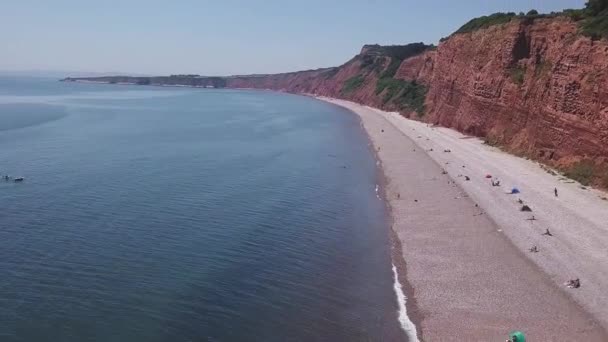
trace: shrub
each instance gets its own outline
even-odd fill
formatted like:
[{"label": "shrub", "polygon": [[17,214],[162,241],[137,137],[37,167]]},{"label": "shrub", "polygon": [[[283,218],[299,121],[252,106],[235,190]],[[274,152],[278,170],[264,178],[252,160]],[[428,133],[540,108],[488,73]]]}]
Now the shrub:
[{"label": "shrub", "polygon": [[608,0],[588,0],[586,3],[586,9],[589,14],[593,16],[597,15],[604,11],[604,10],[608,9]]},{"label": "shrub", "polygon": [[608,8],[597,15],[588,17],[582,21],[581,26],[581,33],[594,39],[608,38]]},{"label": "shrub", "polygon": [[539,64],[536,67],[534,71],[535,72],[535,76],[540,77],[542,77],[546,75],[551,71],[552,67],[552,63],[549,61],[544,61]]},{"label": "shrub", "polygon": [[608,170],[605,170],[600,180],[600,182],[601,186],[607,189],[608,189]]},{"label": "shrub", "polygon": [[364,69],[368,67],[374,63],[374,57],[370,55],[365,55],[360,58],[362,58],[361,61],[360,69]]},{"label": "shrub", "polygon": [[333,77],[338,73],[340,69],[336,67],[333,67],[323,72],[322,75],[326,78],[324,79],[329,79]]},{"label": "shrub", "polygon": [[494,136],[490,135],[487,135],[484,140],[484,144],[495,147],[499,145],[499,139]]},{"label": "shrub", "polygon": [[579,21],[585,18],[585,10],[581,9],[566,9],[564,10],[563,10],[562,14],[570,18],[575,21]]},{"label": "shrub", "polygon": [[351,93],[358,88],[363,84],[365,79],[364,76],[360,75],[356,75],[346,80],[342,88],[342,92],[343,94],[347,94]]},{"label": "shrub", "polygon": [[368,69],[372,71],[377,73],[381,71],[383,69],[386,58],[384,57],[376,57],[373,63]]},{"label": "shrub", "polygon": [[594,166],[591,161],[585,160],[587,161],[582,161],[577,163],[564,173],[565,176],[572,179],[577,181],[583,185],[589,185],[594,175]]},{"label": "shrub", "polygon": [[378,95],[384,92],[383,99],[383,103],[385,104],[391,101],[399,108],[415,111],[421,116],[424,115],[424,101],[426,96],[427,88],[414,81],[409,81],[390,78],[380,78],[377,83],[375,93]]},{"label": "shrub", "polygon": [[420,42],[418,43],[412,43],[405,45],[386,46],[382,47],[384,53],[388,56],[396,59],[403,60],[408,58],[419,54],[423,52],[430,47],[430,46]]},{"label": "shrub", "polygon": [[510,75],[513,82],[519,85],[523,85],[525,78],[525,71],[526,69],[519,66],[517,66],[510,69]]},{"label": "shrub", "polygon": [[466,33],[496,25],[507,23],[514,19],[523,19],[525,23],[530,23],[539,18],[568,17],[575,21],[580,22],[580,32],[584,35],[588,36],[594,39],[608,38],[608,0],[588,0],[584,9],[566,9],[561,12],[552,12],[549,14],[541,14],[536,10],[532,9],[525,14],[521,12],[517,14],[511,12],[507,13],[497,13],[472,19],[464,25],[458,29],[455,33]]},{"label": "shrub", "polygon": [[392,78],[396,73],[402,61],[396,58],[391,58],[391,61],[385,70],[381,73],[379,77],[382,79],[383,78]]},{"label": "shrub", "polygon": [[516,17],[516,14],[511,12],[507,13],[500,12],[485,16],[475,18],[471,20],[458,29],[455,33],[466,33],[489,27],[496,25],[503,24],[510,22],[512,19]]}]

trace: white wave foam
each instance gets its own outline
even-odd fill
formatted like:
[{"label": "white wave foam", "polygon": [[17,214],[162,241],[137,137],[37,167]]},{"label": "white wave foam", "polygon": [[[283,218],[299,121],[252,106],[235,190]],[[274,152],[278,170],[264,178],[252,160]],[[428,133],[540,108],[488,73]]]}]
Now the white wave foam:
[{"label": "white wave foam", "polygon": [[410,342],[419,342],[417,335],[416,327],[407,315],[406,304],[407,297],[406,297],[401,284],[400,284],[396,267],[393,263],[392,265],[392,269],[394,277],[394,289],[397,297],[398,305],[398,318],[401,327],[405,332]]}]

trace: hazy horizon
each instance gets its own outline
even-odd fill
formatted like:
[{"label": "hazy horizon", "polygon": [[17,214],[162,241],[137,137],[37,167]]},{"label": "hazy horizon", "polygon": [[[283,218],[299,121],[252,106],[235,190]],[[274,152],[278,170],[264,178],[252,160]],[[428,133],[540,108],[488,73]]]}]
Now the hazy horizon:
[{"label": "hazy horizon", "polygon": [[221,3],[188,0],[175,4],[141,0],[84,4],[80,1],[68,0],[49,2],[27,0],[3,4],[4,17],[0,24],[0,40],[6,51],[0,57],[0,73],[27,73],[112,74],[164,75],[171,74],[197,74],[211,76],[275,73],[338,66],[356,54],[364,44],[403,44],[414,42],[437,43],[440,38],[450,34],[471,18],[500,11],[524,12],[533,9],[543,12],[559,11],[565,8],[583,8],[585,0],[538,0],[488,1],[476,0],[457,4],[444,0],[431,0],[423,2],[388,0],[383,2],[371,0],[323,2],[317,0],[287,5],[275,0],[254,4],[241,0],[225,1]]}]

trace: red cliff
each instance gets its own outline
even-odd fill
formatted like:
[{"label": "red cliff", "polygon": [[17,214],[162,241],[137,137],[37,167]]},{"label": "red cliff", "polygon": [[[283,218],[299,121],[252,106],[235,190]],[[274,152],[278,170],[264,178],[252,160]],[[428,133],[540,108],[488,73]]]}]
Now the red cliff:
[{"label": "red cliff", "polygon": [[[489,143],[499,145],[512,152],[534,158],[554,166],[573,171],[573,176],[608,187],[608,43],[604,40],[593,40],[578,33],[577,23],[566,17],[555,18],[520,19],[467,33],[453,34],[436,48],[426,47],[407,54],[395,55],[379,46],[365,46],[359,55],[338,68],[254,77],[248,76],[228,79],[227,87],[261,88],[342,98],[387,110],[399,111],[408,116],[455,129],[465,133],[486,138]],[[425,86],[424,108],[408,105],[400,93],[409,86],[405,83],[379,91],[378,84],[394,61],[400,62],[391,78]],[[417,107],[420,113],[416,117],[411,115]]]},{"label": "red cliff", "polygon": [[436,52],[418,58],[424,62],[404,61],[397,75],[406,78],[414,77],[429,85],[426,101],[425,121],[453,128],[469,134],[486,137],[487,141],[498,144],[514,152],[537,158],[547,163],[565,168],[586,166],[599,177],[598,181],[608,187],[608,175],[605,168],[608,161],[608,44],[605,40],[595,41],[577,34],[577,25],[566,17],[553,19],[519,20],[464,34],[455,34],[439,46]]}]

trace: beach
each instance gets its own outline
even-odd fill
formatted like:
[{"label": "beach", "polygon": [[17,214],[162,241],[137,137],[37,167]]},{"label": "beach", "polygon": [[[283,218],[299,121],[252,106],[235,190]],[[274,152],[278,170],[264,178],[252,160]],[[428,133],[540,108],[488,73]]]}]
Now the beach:
[{"label": "beach", "polygon": [[[395,237],[393,259],[407,298],[407,314],[417,327],[417,339],[427,341],[465,340],[470,341],[503,341],[511,330],[523,330],[530,341],[607,341],[605,329],[608,324],[608,298],[602,290],[608,287],[608,203],[603,192],[583,188],[578,184],[549,173],[537,163],[507,154],[494,147],[484,145],[480,139],[465,136],[455,131],[407,119],[396,113],[389,113],[343,100],[319,98],[351,110],[359,116],[374,148],[385,178],[385,195],[391,211],[392,227]],[[580,278],[581,288],[566,288],[564,282]],[[533,211],[521,211],[525,204]],[[521,193],[509,194],[514,187]],[[501,186],[491,185],[498,180]],[[535,245],[537,253],[530,251]]]}]

